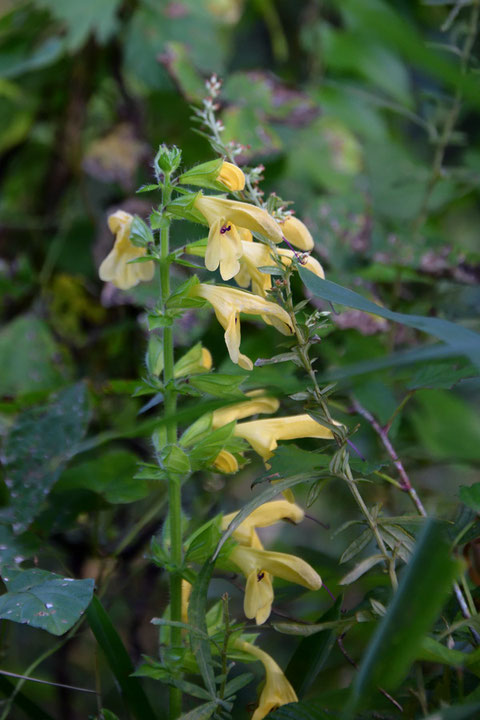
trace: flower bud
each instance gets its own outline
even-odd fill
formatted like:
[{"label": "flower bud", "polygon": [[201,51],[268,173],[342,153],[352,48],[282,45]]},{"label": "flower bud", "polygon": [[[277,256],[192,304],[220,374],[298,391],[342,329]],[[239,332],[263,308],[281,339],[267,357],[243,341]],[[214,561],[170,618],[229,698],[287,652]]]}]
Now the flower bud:
[{"label": "flower bud", "polygon": [[159,148],[154,160],[154,167],[157,175],[173,173],[179,166],[181,161],[181,150],[175,146],[169,147],[163,144]]},{"label": "flower bud", "polygon": [[279,223],[281,231],[288,243],[304,251],[309,251],[313,249],[314,245],[313,237],[304,223],[294,216],[290,216],[283,221]]}]

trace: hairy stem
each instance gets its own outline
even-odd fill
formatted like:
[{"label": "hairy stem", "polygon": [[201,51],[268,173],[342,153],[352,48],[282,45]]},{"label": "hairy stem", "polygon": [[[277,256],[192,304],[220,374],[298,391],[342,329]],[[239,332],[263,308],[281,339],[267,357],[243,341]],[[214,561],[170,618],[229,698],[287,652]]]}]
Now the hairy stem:
[{"label": "hairy stem", "polygon": [[[177,570],[182,563],[181,496],[181,483],[178,475],[171,474],[168,481],[168,511],[170,534],[170,560],[173,569],[170,573],[170,619],[175,622],[181,622],[181,575]],[[164,393],[164,409],[166,417],[174,415],[176,410],[176,392],[173,386],[174,374],[174,354],[173,331],[172,326],[164,328],[163,337],[163,353],[164,367],[163,371]],[[169,252],[169,224],[161,228],[160,241],[161,262],[160,269],[162,305],[164,309],[170,293],[170,280],[168,256]],[[182,703],[182,694],[180,689],[175,687],[169,687],[169,714],[170,720],[174,720],[180,716]],[[171,648],[178,648],[182,647],[182,640],[181,627],[171,626]],[[166,437],[168,445],[176,443],[177,437],[177,427],[174,421],[168,423],[166,430]],[[165,182],[163,194],[163,206],[169,202],[171,193],[169,177],[165,177]]]}]

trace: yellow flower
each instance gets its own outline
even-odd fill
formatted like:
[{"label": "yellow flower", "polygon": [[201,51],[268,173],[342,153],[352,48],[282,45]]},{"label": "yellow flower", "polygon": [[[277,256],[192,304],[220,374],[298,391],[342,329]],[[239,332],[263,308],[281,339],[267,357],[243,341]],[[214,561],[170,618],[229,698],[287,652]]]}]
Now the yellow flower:
[{"label": "yellow flower", "polygon": [[308,414],[294,416],[263,419],[236,424],[234,435],[245,439],[252,447],[265,461],[272,457],[278,445],[278,440],[287,440],[307,437],[325,439],[334,439],[332,431],[314,420]]},{"label": "yellow flower", "polygon": [[292,245],[299,248],[304,251],[309,251],[313,249],[314,245],[314,240],[307,227],[299,219],[294,216],[290,216],[280,223],[280,227],[286,240]]},{"label": "yellow flower", "polygon": [[261,315],[263,319],[267,319],[281,332],[286,335],[291,334],[292,330],[288,313],[278,305],[250,293],[225,286],[218,286],[199,283],[190,289],[190,295],[204,298],[213,306],[217,319],[225,330],[225,341],[231,360],[244,369],[249,370],[253,369],[253,363],[249,358],[239,352],[241,338],[239,317],[241,312],[256,315]]},{"label": "yellow flower", "polygon": [[282,233],[279,225],[265,210],[250,204],[215,196],[203,196],[200,192],[194,204],[209,224],[209,231],[207,247],[205,255],[205,267],[212,272],[220,266],[220,272],[222,279],[227,280],[235,276],[240,270],[239,259],[243,253],[240,230],[245,229],[251,232],[256,232],[275,242],[282,242]]},{"label": "yellow flower", "polygon": [[109,229],[117,236],[112,250],[100,265],[99,274],[101,280],[111,282],[120,289],[125,290],[135,286],[141,281],[150,282],[154,275],[154,261],[130,264],[129,261],[142,257],[146,254],[146,248],[134,246],[130,240],[130,232],[133,216],[123,211],[119,210],[109,217],[108,221]]},{"label": "yellow flower", "polygon": [[[269,502],[263,504],[251,512],[249,516],[239,525],[233,533],[233,536],[240,544],[255,548],[262,549],[262,546],[259,540],[256,532],[256,528],[261,527],[267,527],[276,523],[282,520],[287,520],[297,524],[301,522],[304,518],[304,511],[297,505],[286,500],[277,500]],[[226,530],[238,513],[238,511],[223,516],[221,527],[222,531]]]},{"label": "yellow flower", "polygon": [[311,566],[299,557],[283,553],[267,551],[262,548],[251,547],[243,545],[237,545],[230,554],[229,560],[238,566],[247,579],[244,602],[244,611],[247,618],[255,618],[257,624],[262,624],[269,617],[273,600],[272,575],[314,590],[320,589],[322,583],[321,578]]},{"label": "yellow flower", "polygon": [[188,608],[189,600],[192,590],[192,585],[186,580],[182,577],[181,588],[181,619],[183,623],[188,623]]},{"label": "yellow flower", "polygon": [[212,419],[212,429],[217,429],[231,422],[259,413],[272,413],[277,411],[279,406],[279,401],[273,397],[265,395],[265,391],[261,389],[246,392],[246,396],[250,399],[214,411]]},{"label": "yellow flower", "polygon": [[228,188],[232,192],[244,190],[245,185],[245,176],[243,172],[239,167],[232,163],[224,161],[220,169],[220,171],[216,179]]},{"label": "yellow flower", "polygon": [[237,472],[239,468],[237,460],[233,454],[226,450],[222,449],[213,462],[213,466],[221,472],[231,474]]},{"label": "yellow flower", "polygon": [[237,640],[234,646],[239,650],[252,654],[264,665],[266,675],[265,684],[261,693],[258,706],[251,720],[262,720],[272,711],[286,704],[298,702],[298,698],[293,688],[280,668],[270,655],[250,643]]},{"label": "yellow flower", "polygon": [[[242,241],[243,252],[240,261],[240,270],[235,277],[235,280],[240,287],[248,288],[251,281],[252,287],[252,292],[265,298],[267,291],[272,288],[271,275],[260,270],[258,268],[264,266],[271,266],[275,264],[272,255],[272,251],[267,245],[260,243]],[[303,263],[304,266],[315,274],[323,279],[325,277],[323,269],[319,262],[315,258],[308,256]],[[278,248],[277,251],[281,258],[282,263],[287,267],[291,264],[294,252],[288,249]]]}]

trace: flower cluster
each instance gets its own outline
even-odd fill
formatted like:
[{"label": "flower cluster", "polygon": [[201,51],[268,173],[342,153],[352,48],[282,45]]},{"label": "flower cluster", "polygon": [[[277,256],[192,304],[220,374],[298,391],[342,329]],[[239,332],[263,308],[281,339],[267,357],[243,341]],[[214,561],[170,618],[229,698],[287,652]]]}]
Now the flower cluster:
[{"label": "flower cluster", "polygon": [[[323,279],[324,273],[321,264],[310,255],[315,243],[306,226],[289,212],[271,214],[267,207],[244,202],[245,176],[241,169],[231,162],[218,160],[201,164],[179,176],[175,183],[234,193],[236,198],[182,190],[178,198],[165,202],[166,223],[175,215],[208,225],[208,240],[187,251],[204,257],[206,270],[218,271],[224,283],[233,280],[240,288],[194,280],[186,284],[183,296],[185,303],[171,306],[177,308],[209,304],[222,328],[230,360],[246,370],[253,370],[253,360],[240,351],[241,338],[240,315],[244,314],[257,317],[286,336],[294,334],[292,315],[277,301],[273,291],[271,270],[282,273],[297,262]],[[236,473],[247,443],[267,463],[274,453],[279,441],[303,438],[333,439],[333,431],[306,414],[245,420],[259,414],[275,414],[279,408],[279,401],[261,389],[246,393],[245,399],[201,417],[185,431],[178,443],[177,468],[183,465],[185,453],[194,456],[195,443],[203,443],[202,467],[210,466],[223,473]],[[304,519],[304,513],[291,496],[285,498],[264,503],[237,525],[237,512],[223,516],[220,527],[224,532],[233,523],[234,547],[229,550],[228,561],[245,576],[244,614],[258,625],[265,623],[271,614],[274,597],[273,582],[275,577],[318,591],[323,582],[314,568],[298,556],[264,549],[257,530],[286,520],[297,525]],[[149,229],[136,218],[134,227],[141,229],[132,233],[133,217],[119,210],[109,217],[109,227],[116,236],[114,247],[100,266],[100,277],[124,291],[152,278],[156,259],[164,269],[169,257],[164,247],[156,248]],[[252,720],[261,720],[274,708],[297,700],[295,692],[275,661],[252,643],[236,638],[235,647],[261,661],[265,667],[266,682]],[[175,363],[170,359],[170,383],[193,382],[202,373],[210,375],[212,356],[199,342]],[[157,154],[160,186],[162,171],[168,179],[180,162],[178,150]],[[181,590],[181,620],[188,623],[188,600],[193,586],[184,579]],[[226,439],[211,451],[205,448],[205,439],[223,430]],[[157,375],[168,366],[157,356],[154,363]],[[168,314],[168,299],[164,298],[161,313]],[[278,247],[284,241],[288,247]]]}]

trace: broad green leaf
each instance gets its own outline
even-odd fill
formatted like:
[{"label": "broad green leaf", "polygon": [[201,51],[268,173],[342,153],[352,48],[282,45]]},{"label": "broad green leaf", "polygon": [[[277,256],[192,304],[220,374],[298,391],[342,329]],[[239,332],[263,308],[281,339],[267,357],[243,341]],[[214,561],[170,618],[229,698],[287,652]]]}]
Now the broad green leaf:
[{"label": "broad green leaf", "polygon": [[458,564],[451,558],[449,547],[444,537],[444,533],[439,523],[430,519],[420,533],[414,555],[402,575],[399,586],[388,608],[386,614],[381,620],[367,648],[354,682],[348,710],[351,718],[356,709],[367,702],[373,691],[379,686],[389,690],[394,689],[402,680],[419,651],[424,637],[440,613],[453,581],[458,572]]},{"label": "broad green leaf", "polygon": [[62,635],[70,629],[86,610],[93,596],[94,579],[76,580],[38,569],[22,570],[12,567],[2,567],[2,579],[7,587],[7,592],[0,597],[0,618],[5,619],[43,629],[55,635]]},{"label": "broad green leaf", "polygon": [[147,482],[134,477],[138,468],[138,459],[136,455],[127,451],[112,451],[104,454],[98,458],[75,466],[64,471],[55,488],[56,492],[62,492],[80,488],[92,491],[100,495],[108,502],[113,504],[130,503],[147,496],[150,490]]},{"label": "broad green leaf", "polygon": [[479,457],[480,429],[480,419],[475,408],[470,405],[467,399],[455,393],[444,390],[423,390],[416,393],[414,401],[410,411],[409,418],[419,441],[431,457],[449,460],[477,462]]},{"label": "broad green leaf", "polygon": [[110,668],[120,688],[123,697],[131,712],[137,720],[156,720],[157,716],[154,712],[138,678],[132,676],[134,668],[127,652],[110,618],[98,599],[95,595],[86,613],[87,620],[98,644],[104,653]]},{"label": "broad green leaf", "polygon": [[477,512],[480,512],[480,482],[474,484],[470,486],[461,486],[459,490],[459,495],[460,499],[463,503]]},{"label": "broad green leaf", "polygon": [[[2,370],[0,377],[0,395],[12,395],[30,393],[38,391],[53,390],[64,382],[66,378],[66,369],[61,360],[61,352],[46,323],[32,315],[21,315],[4,327],[0,334],[0,366]],[[34,347],[36,352],[31,352]]]},{"label": "broad green leaf", "polygon": [[[336,641],[336,633],[334,629],[330,629],[319,637],[314,636],[303,638],[297,647],[287,666],[285,673],[300,698],[309,690],[326,661]],[[317,623],[337,622],[340,618],[341,608],[343,597],[339,597],[333,606],[318,619]]]},{"label": "broad green leaf", "polygon": [[440,389],[450,389],[463,379],[478,376],[476,368],[469,366],[458,369],[449,364],[430,364],[422,367],[418,370],[407,385],[407,389],[411,390],[423,388]]},{"label": "broad green leaf", "polygon": [[18,416],[7,437],[4,453],[5,482],[10,492],[10,505],[5,511],[5,516],[13,522],[14,532],[18,534],[27,528],[41,510],[43,502],[69,460],[78,451],[78,445],[85,433],[89,417],[89,406],[85,384],[79,383],[68,387],[52,397],[48,405],[27,410]]},{"label": "broad green leaf", "polygon": [[5,565],[19,564],[24,560],[30,557],[37,552],[40,546],[40,541],[36,536],[28,532],[15,536],[10,528],[4,525],[0,525],[0,568]]},{"label": "broad green leaf", "polygon": [[430,334],[442,340],[453,347],[458,352],[467,355],[474,364],[480,365],[480,334],[474,332],[455,323],[443,319],[404,314],[391,311],[365,298],[353,291],[330,281],[322,279],[305,268],[299,267],[299,273],[304,283],[311,292],[318,297],[331,302],[340,304],[380,316],[392,321],[400,323]]}]

